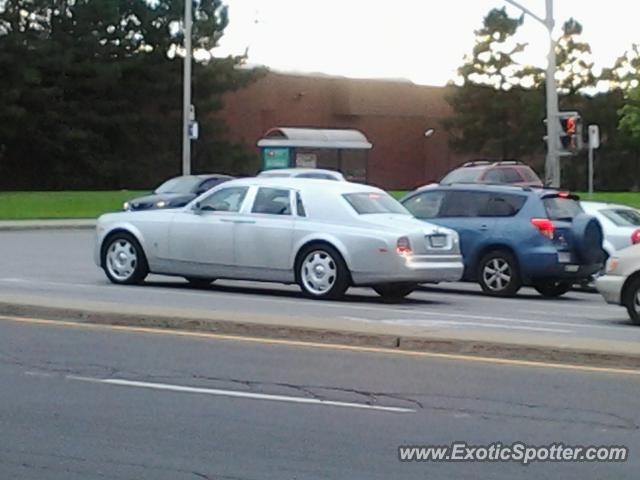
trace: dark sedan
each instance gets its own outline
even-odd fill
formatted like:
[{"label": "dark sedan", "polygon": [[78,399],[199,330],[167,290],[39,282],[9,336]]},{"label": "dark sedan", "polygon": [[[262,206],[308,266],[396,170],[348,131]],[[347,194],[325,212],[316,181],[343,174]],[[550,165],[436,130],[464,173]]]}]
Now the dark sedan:
[{"label": "dark sedan", "polygon": [[142,210],[168,208],[176,208],[184,206],[198,196],[221,183],[232,179],[235,177],[219,174],[204,174],[202,175],[190,175],[175,177],[168,180],[163,183],[149,195],[133,199],[124,203],[123,210]]}]

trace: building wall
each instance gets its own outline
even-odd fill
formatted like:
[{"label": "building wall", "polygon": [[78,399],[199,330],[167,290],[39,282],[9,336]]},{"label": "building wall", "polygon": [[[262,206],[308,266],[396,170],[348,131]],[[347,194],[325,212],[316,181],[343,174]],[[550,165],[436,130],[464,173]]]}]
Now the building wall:
[{"label": "building wall", "polygon": [[[458,155],[449,149],[447,134],[440,122],[452,113],[445,99],[447,88],[420,86],[405,81],[361,80],[332,77],[270,73],[243,90],[225,94],[225,106],[222,114],[229,129],[229,140],[243,144],[258,151],[256,143],[268,129],[275,127],[353,128],[363,132],[374,146],[369,153],[369,182],[387,189],[409,189],[436,179],[469,157]],[[424,133],[428,128],[436,128],[435,135],[425,139]]]}]

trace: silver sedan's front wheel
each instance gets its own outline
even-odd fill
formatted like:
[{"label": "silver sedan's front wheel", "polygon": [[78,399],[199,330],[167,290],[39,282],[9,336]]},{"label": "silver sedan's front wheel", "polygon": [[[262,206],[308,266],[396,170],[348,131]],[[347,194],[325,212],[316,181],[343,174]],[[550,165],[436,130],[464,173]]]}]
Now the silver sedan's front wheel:
[{"label": "silver sedan's front wheel", "polygon": [[142,282],[148,273],[148,269],[146,259],[143,251],[138,241],[132,235],[122,232],[113,235],[106,240],[102,252],[102,264],[106,274],[110,281],[119,284],[132,284]]},{"label": "silver sedan's front wheel", "polygon": [[308,296],[315,298],[338,298],[344,294],[349,284],[349,275],[344,261],[338,252],[333,248],[327,245],[319,245],[314,247],[308,248],[301,252],[296,263],[296,271],[298,282],[304,293]]}]

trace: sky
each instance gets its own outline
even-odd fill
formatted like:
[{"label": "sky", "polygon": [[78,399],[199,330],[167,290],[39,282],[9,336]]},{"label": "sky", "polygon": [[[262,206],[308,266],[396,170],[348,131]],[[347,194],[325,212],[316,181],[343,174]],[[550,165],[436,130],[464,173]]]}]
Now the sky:
[{"label": "sky", "polygon": [[[492,8],[505,6],[512,17],[520,11],[500,0],[228,0],[230,23],[214,55],[242,54],[248,48],[250,64],[265,65],[275,70],[293,72],[322,73],[357,78],[383,78],[406,79],[418,84],[443,85],[454,78],[465,54],[470,53],[474,43],[474,31],[482,26],[482,19]],[[591,44],[596,69],[609,66],[634,43],[640,43],[640,0],[555,0],[556,37],[563,22],[573,16],[584,26],[583,39]],[[527,51],[518,60],[524,63],[544,67],[546,63],[547,38],[545,27],[527,17],[516,38],[529,44]],[[545,0],[519,0],[522,4],[540,16],[544,16]]]}]

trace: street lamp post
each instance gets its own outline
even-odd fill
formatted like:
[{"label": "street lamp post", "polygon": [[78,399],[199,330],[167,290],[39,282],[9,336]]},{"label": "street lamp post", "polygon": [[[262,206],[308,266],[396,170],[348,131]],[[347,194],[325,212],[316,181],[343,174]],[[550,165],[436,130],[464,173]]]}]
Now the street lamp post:
[{"label": "street lamp post", "polygon": [[192,56],[192,0],[185,0],[184,17],[184,46],[185,52],[184,56],[183,79],[183,124],[182,147],[182,175],[191,175],[191,141],[190,134],[191,112],[191,78]]},{"label": "street lamp post", "polygon": [[558,128],[558,98],[557,87],[555,78],[556,64],[556,43],[553,37],[553,30],[555,24],[553,14],[553,0],[545,0],[546,8],[546,17],[542,18],[532,12],[514,0],[504,0],[508,3],[518,8],[523,12],[539,22],[545,26],[548,32],[549,40],[549,49],[547,58],[546,83],[546,108],[547,120],[546,124],[547,132],[547,152],[545,164],[545,183],[555,188],[559,188],[561,181],[561,174],[558,150],[559,135]]}]

